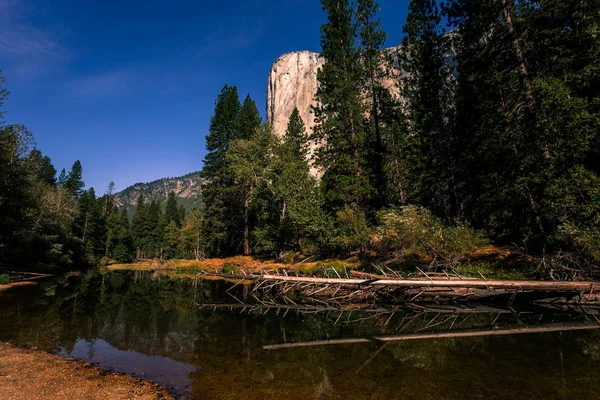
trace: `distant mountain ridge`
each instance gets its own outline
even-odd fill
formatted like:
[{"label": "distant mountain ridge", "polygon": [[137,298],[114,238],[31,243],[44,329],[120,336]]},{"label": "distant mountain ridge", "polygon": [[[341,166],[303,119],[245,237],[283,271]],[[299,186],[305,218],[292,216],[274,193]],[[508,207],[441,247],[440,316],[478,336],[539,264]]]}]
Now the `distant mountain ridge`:
[{"label": "distant mountain ridge", "polygon": [[115,203],[119,208],[124,206],[130,209],[134,207],[139,196],[143,195],[147,202],[151,199],[155,199],[164,202],[170,192],[174,192],[178,199],[179,204],[183,205],[188,210],[201,207],[201,183],[203,180],[200,176],[200,170],[178,177],[160,179],[147,183],[136,183],[115,194],[114,199]]}]

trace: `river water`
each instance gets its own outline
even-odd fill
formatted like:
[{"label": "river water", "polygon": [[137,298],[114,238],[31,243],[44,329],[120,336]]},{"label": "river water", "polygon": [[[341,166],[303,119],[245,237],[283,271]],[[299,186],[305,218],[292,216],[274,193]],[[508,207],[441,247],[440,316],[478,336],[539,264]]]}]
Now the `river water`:
[{"label": "river water", "polygon": [[[160,383],[182,398],[199,399],[568,399],[600,399],[600,330],[589,330],[497,336],[410,340],[386,343],[371,339],[375,336],[411,332],[433,332],[449,324],[445,315],[424,312],[393,315],[364,315],[359,312],[342,316],[330,313],[305,314],[282,310],[200,307],[204,304],[237,302],[226,291],[232,284],[149,272],[114,271],[108,274],[95,271],[83,275],[48,279],[35,286],[18,287],[0,293],[0,340],[87,360],[109,368]],[[452,317],[453,328],[470,329],[506,323],[511,318],[524,325],[537,321],[555,323],[586,318],[574,310],[555,312],[531,310],[522,313],[496,315],[492,312]],[[364,342],[264,350],[265,345],[344,339],[363,338]],[[239,298],[240,286],[229,292]]]}]

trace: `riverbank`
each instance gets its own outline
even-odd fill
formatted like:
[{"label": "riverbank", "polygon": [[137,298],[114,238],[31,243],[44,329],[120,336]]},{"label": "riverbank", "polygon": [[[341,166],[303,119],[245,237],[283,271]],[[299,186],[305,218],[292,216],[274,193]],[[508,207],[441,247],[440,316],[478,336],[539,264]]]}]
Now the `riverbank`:
[{"label": "riverbank", "polygon": [[[234,274],[240,271],[252,274],[286,270],[284,271],[306,275],[318,274],[324,270],[334,270],[340,273],[352,270],[380,273],[379,268],[383,267],[385,271],[394,270],[405,276],[412,274],[420,274],[419,269],[426,272],[432,260],[415,258],[415,254],[407,253],[393,259],[382,261],[371,255],[363,258],[353,257],[345,259],[317,259],[310,257],[286,263],[273,259],[267,259],[248,256],[238,256],[223,258],[213,258],[201,260],[140,260],[130,263],[121,264],[115,263],[101,268],[111,271],[118,270],[143,271],[218,272],[228,274]],[[446,269],[462,276],[480,278],[484,276],[491,279],[508,279],[515,280],[540,279],[533,274],[537,262],[531,257],[505,248],[488,245],[465,256],[465,260],[451,268]]]},{"label": "riverbank", "polygon": [[142,271],[173,270],[207,272],[218,272],[232,273],[238,270],[251,273],[258,273],[266,271],[284,270],[311,273],[320,268],[333,268],[338,270],[359,268],[361,264],[358,260],[354,258],[343,260],[320,260],[316,261],[306,260],[306,262],[290,263],[286,264],[273,259],[261,259],[250,256],[235,256],[226,258],[213,258],[201,260],[146,260],[123,264],[114,264],[103,267],[108,270],[123,270]]},{"label": "riverbank", "polygon": [[0,379],[1,397],[6,400],[29,399],[92,399],[104,400],[123,399],[173,399],[175,398],[159,385],[123,374],[101,368],[90,363],[83,362],[40,351],[15,347],[7,343],[0,342]]}]

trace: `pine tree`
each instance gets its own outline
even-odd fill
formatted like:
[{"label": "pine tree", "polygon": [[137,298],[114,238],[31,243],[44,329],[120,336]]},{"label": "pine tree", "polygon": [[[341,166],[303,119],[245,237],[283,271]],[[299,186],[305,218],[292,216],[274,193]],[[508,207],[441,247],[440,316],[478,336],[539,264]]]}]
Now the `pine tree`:
[{"label": "pine tree", "polygon": [[154,258],[162,258],[164,229],[165,229],[166,223],[161,208],[160,202],[155,199],[152,199],[146,210],[147,213],[144,227],[145,231],[148,236],[148,244],[149,254]]},{"label": "pine tree", "polygon": [[125,206],[119,214],[117,207],[113,207],[110,212],[106,220],[107,231],[106,250],[106,255],[121,263],[130,262],[132,257],[132,241],[129,229],[129,220]]},{"label": "pine tree", "polygon": [[206,148],[208,152],[204,159],[204,165],[201,175],[204,180],[202,188],[205,208],[205,222],[207,249],[211,255],[221,255],[235,251],[236,238],[244,221],[240,221],[241,210],[230,209],[238,204],[234,180],[226,159],[226,154],[230,141],[237,138],[240,109],[241,107],[236,87],[225,85],[219,95],[215,104],[215,110],[210,122],[209,133],[206,137]]},{"label": "pine tree", "polygon": [[145,199],[141,193],[136,201],[135,212],[132,219],[131,226],[131,233],[134,245],[136,249],[136,258],[140,259],[148,257],[147,250],[147,246],[148,244],[146,227],[147,211],[147,204],[145,204]]},{"label": "pine tree", "polygon": [[286,131],[284,137],[284,142],[290,157],[295,157],[297,160],[306,162],[308,158],[309,147],[308,143],[308,139],[304,122],[299,113],[299,111],[296,106],[291,113]]},{"label": "pine tree", "polygon": [[43,183],[52,186],[56,186],[56,174],[57,172],[52,163],[50,157],[44,156],[41,151],[37,149],[33,149],[28,157],[28,161],[32,164],[31,166],[37,179]]},{"label": "pine tree", "polygon": [[66,171],[65,168],[63,168],[60,173],[57,182],[58,186],[63,187],[65,186],[67,179]]},{"label": "pine tree", "polygon": [[94,189],[90,188],[82,193],[78,200],[78,209],[79,213],[75,223],[74,232],[83,245],[85,257],[93,263],[96,255],[103,254],[101,242],[102,216],[99,208]]},{"label": "pine tree", "polygon": [[243,221],[242,248],[244,255],[250,254],[250,216],[252,201],[255,195],[256,188],[266,176],[269,165],[269,157],[275,144],[276,138],[270,125],[262,125],[250,139],[238,139],[231,142],[227,154],[227,160],[234,177],[234,181],[237,192],[241,197]]},{"label": "pine tree", "polygon": [[115,247],[119,244],[120,240],[121,229],[123,228],[121,219],[118,212],[118,209],[115,207],[111,209],[111,210],[106,219],[105,226],[106,224],[107,233],[105,243],[105,255],[112,258],[116,259],[115,252]]},{"label": "pine tree", "polygon": [[8,98],[9,93],[7,89],[4,87],[5,79],[3,75],[2,74],[2,70],[0,70],[0,127],[2,127],[4,123],[3,118],[6,112],[3,108],[4,103]]},{"label": "pine tree", "polygon": [[104,216],[105,216],[110,212],[111,208],[113,205],[113,194],[115,185],[114,181],[110,181],[110,182],[107,189],[104,207],[103,212]]},{"label": "pine tree", "polygon": [[235,137],[242,139],[250,139],[263,122],[255,102],[251,98],[248,93],[241,107],[238,118],[237,125],[238,133]]},{"label": "pine tree", "polygon": [[315,120],[314,136],[319,145],[317,164],[325,170],[322,180],[322,184],[329,212],[334,213],[345,205],[354,203],[362,207],[368,204],[373,193],[366,164],[365,143],[366,143],[363,119],[363,106],[360,85],[362,74],[360,64],[360,53],[355,43],[356,30],[353,21],[354,13],[347,0],[322,0],[322,5],[329,21],[321,27],[321,54],[325,60],[323,67],[318,71],[317,77],[319,85],[316,95]]},{"label": "pine tree", "polygon": [[165,212],[164,215],[166,223],[173,221],[179,229],[181,226],[182,222],[180,209],[178,207],[177,200],[176,196],[174,192],[169,192],[165,208]]},{"label": "pine tree", "polygon": [[163,252],[164,258],[169,259],[175,258],[179,256],[179,246],[181,231],[180,233],[180,228],[176,225],[175,221],[171,220],[166,226],[164,232],[164,248]]},{"label": "pine tree", "polygon": [[540,195],[539,213],[547,234],[557,236],[571,243],[559,243],[562,247],[582,240],[574,235],[597,237],[597,228],[600,224],[600,134],[600,108],[597,101],[600,84],[600,37],[598,33],[600,17],[600,8],[592,1],[545,1],[519,3],[515,5],[516,30],[521,44],[527,77],[531,82],[531,96],[534,101],[534,121],[540,135],[532,157],[538,161],[533,167],[540,168],[532,174],[535,178],[529,184],[534,193],[539,189]]},{"label": "pine tree", "polygon": [[271,185],[275,203],[279,205],[279,213],[270,222],[276,226],[266,229],[265,237],[268,233],[280,242],[275,247],[277,251],[292,250],[307,250],[310,242],[314,245],[322,239],[327,219],[322,211],[322,200],[320,195],[317,180],[311,175],[308,160],[309,150],[308,139],[303,122],[296,107],[290,117],[285,135],[282,142],[275,150],[276,157],[273,159],[270,174],[267,178]]},{"label": "pine tree", "polygon": [[73,165],[64,182],[64,186],[67,191],[77,198],[83,193],[83,189],[85,185],[82,178],[82,168],[81,164],[78,159]]},{"label": "pine tree", "polygon": [[406,34],[403,41],[402,56],[402,64],[406,74],[402,84],[403,95],[407,98],[410,123],[410,131],[408,147],[412,194],[413,200],[431,209],[438,215],[451,219],[457,214],[457,207],[452,205],[456,202],[453,188],[454,176],[452,124],[453,89],[451,85],[454,80],[452,72],[446,62],[446,56],[451,49],[448,36],[443,34],[441,27],[441,16],[436,0],[411,0],[406,24],[403,29]]},{"label": "pine tree", "polygon": [[30,193],[30,183],[32,179],[32,169],[27,165],[26,158],[33,143],[33,135],[22,125],[9,125],[0,128],[0,263],[4,260],[16,260],[27,255],[26,246],[22,238],[27,237],[27,231],[30,220],[29,214],[35,203]]},{"label": "pine tree", "polygon": [[370,179],[374,189],[371,201],[371,205],[377,210],[386,204],[386,175],[384,171],[385,158],[384,137],[385,121],[388,117],[380,114],[390,109],[386,107],[382,107],[381,103],[389,98],[389,92],[384,88],[381,80],[390,68],[390,60],[387,54],[381,51],[388,36],[383,29],[377,14],[380,8],[374,0],[358,0],[356,14],[356,28],[359,37],[362,66],[362,72],[361,91],[365,97],[365,115],[369,116],[365,120],[367,158],[370,169]]}]

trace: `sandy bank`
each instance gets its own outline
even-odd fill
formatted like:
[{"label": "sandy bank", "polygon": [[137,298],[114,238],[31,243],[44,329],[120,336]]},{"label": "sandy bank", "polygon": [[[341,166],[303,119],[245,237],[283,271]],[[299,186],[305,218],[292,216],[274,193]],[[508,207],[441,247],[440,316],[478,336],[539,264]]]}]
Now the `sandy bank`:
[{"label": "sandy bank", "polygon": [[25,399],[92,399],[106,400],[119,399],[175,399],[168,392],[158,385],[98,367],[94,365],[35,350],[17,348],[9,344],[0,342],[0,398],[8,400]]}]

